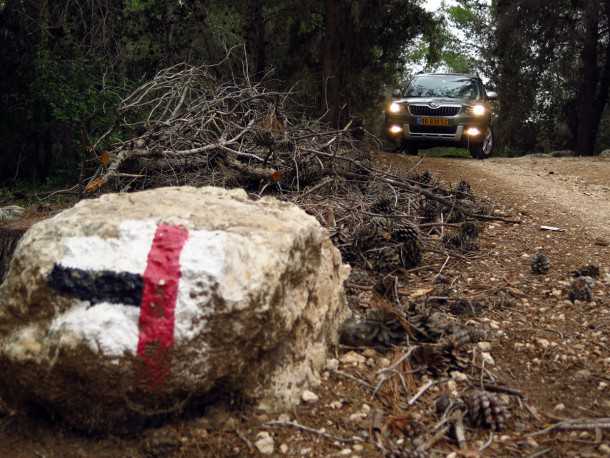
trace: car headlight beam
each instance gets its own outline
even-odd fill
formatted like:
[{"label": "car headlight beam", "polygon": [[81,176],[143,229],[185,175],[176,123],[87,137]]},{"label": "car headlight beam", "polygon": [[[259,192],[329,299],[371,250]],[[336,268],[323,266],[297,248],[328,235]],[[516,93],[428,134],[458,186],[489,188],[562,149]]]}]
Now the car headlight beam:
[{"label": "car headlight beam", "polygon": [[402,111],[402,107],[399,103],[395,102],[392,102],[389,107],[389,111],[392,113],[398,113]]},{"label": "car headlight beam", "polygon": [[480,135],[481,135],[481,131],[479,128],[475,127],[471,127],[466,130],[466,135],[468,135],[470,137],[476,137]]},{"label": "car headlight beam", "polygon": [[389,132],[394,135],[397,135],[403,132],[403,128],[401,126],[397,125],[393,125],[389,128]]},{"label": "car headlight beam", "polygon": [[487,110],[485,106],[480,104],[472,106],[471,111],[472,109],[472,114],[476,116],[482,116],[486,114]]}]

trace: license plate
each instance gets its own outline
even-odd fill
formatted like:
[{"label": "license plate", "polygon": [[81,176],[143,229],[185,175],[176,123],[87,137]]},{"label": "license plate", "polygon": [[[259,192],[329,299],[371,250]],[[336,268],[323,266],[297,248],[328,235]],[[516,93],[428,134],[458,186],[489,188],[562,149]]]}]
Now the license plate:
[{"label": "license plate", "polygon": [[442,118],[420,117],[422,118],[418,118],[418,123],[419,125],[428,126],[447,126],[449,125],[449,121],[450,120],[443,118]]}]

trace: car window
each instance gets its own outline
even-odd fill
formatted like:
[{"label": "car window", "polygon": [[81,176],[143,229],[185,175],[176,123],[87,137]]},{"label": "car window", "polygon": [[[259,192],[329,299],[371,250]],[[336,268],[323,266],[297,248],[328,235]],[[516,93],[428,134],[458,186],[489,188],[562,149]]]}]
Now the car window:
[{"label": "car window", "polygon": [[480,89],[476,79],[465,77],[445,75],[441,76],[426,76],[416,77],[407,88],[406,97],[440,97],[455,98],[478,99],[481,95]]}]

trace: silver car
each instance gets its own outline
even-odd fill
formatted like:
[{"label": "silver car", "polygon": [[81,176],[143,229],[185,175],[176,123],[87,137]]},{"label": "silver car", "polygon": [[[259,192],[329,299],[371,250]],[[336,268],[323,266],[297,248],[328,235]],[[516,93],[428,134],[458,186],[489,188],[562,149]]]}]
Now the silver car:
[{"label": "silver car", "polygon": [[494,148],[494,139],[493,126],[496,116],[491,102],[497,98],[497,93],[487,92],[480,78],[474,75],[452,74],[419,74],[413,78],[404,94],[395,94],[394,99],[385,110],[385,133],[388,139],[395,143],[398,151],[404,151],[416,155],[419,149],[442,146],[456,146],[468,148],[473,157],[483,159],[491,155]]}]

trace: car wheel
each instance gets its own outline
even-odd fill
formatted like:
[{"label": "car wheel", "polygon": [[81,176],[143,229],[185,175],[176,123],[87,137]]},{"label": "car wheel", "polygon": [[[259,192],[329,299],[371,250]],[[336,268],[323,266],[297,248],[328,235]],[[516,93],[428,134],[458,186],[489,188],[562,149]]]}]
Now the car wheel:
[{"label": "car wheel", "polygon": [[403,144],[401,149],[409,155],[413,155],[414,156],[418,155],[419,150],[416,144],[405,141]]},{"label": "car wheel", "polygon": [[493,130],[489,128],[483,142],[479,143],[469,144],[469,151],[473,158],[482,160],[490,157],[493,152],[495,145]]}]

